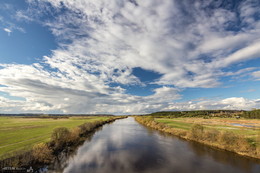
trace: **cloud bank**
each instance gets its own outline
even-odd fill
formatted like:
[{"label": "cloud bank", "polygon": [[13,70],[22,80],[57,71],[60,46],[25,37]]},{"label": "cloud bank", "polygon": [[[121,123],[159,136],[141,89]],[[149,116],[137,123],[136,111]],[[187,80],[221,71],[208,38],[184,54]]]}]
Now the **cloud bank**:
[{"label": "cloud bank", "polygon": [[[17,13],[19,20],[36,21],[49,28],[58,40],[59,47],[52,51],[52,55],[43,57],[42,61],[31,65],[11,64],[1,64],[0,73],[0,91],[8,93],[13,96],[25,98],[25,101],[15,101],[2,99],[2,111],[12,110],[17,111],[57,111],[73,113],[143,113],[161,110],[204,109],[214,108],[221,109],[248,109],[259,106],[259,100],[248,100],[244,98],[229,98],[212,103],[211,101],[192,103],[176,103],[175,101],[181,98],[180,92],[186,88],[214,88],[222,85],[220,78],[227,76],[234,76],[240,73],[250,74],[254,78],[259,79],[259,72],[254,68],[227,71],[226,67],[250,60],[259,58],[260,52],[260,4],[258,0],[236,1],[218,1],[200,0],[194,1],[186,0],[182,1],[172,0],[134,0],[110,1],[102,0],[98,1],[88,0],[28,0],[28,9]],[[140,79],[131,72],[137,67],[155,72],[162,75],[159,79],[150,82],[158,86],[153,95],[147,96],[136,96],[127,93],[123,86],[144,86]],[[13,107],[6,102],[11,102],[17,104],[17,108]]]}]

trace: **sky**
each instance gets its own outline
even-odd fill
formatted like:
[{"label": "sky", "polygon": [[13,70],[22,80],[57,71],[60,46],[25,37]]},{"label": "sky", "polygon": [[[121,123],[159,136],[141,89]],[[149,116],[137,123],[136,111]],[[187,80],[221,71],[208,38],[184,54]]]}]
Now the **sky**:
[{"label": "sky", "polygon": [[249,110],[260,107],[260,0],[119,0],[0,0],[0,113],[80,113],[97,114],[101,113],[114,114],[140,114],[163,111],[222,109]]}]

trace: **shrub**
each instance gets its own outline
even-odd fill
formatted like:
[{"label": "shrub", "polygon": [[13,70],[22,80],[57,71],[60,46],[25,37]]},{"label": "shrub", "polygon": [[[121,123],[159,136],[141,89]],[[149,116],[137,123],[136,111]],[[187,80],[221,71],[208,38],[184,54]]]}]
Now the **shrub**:
[{"label": "shrub", "polygon": [[228,147],[229,145],[229,147],[236,144],[234,143],[236,142],[238,137],[232,132],[228,131],[222,131],[219,136],[219,142],[225,146]]},{"label": "shrub", "polygon": [[58,128],[54,129],[54,130],[51,137],[52,141],[52,142],[54,145],[54,149],[57,150],[55,149],[60,149],[67,144],[68,140],[70,136],[70,132],[67,128],[63,127]]},{"label": "shrub", "polygon": [[220,133],[218,130],[214,129],[210,129],[206,131],[205,134],[205,138],[207,141],[216,142],[218,139],[218,137]]},{"label": "shrub", "polygon": [[256,138],[256,152],[258,157],[260,158],[260,132],[259,132]]},{"label": "shrub", "polygon": [[52,150],[46,145],[48,144],[42,143],[35,145],[32,150],[32,154],[34,159],[39,162],[42,163],[50,163],[52,159],[53,155],[52,157]]},{"label": "shrub", "polygon": [[92,129],[93,131],[94,125],[95,127],[94,123],[85,123],[79,126],[80,131],[80,135],[84,135],[86,133],[91,131]]},{"label": "shrub", "polygon": [[80,128],[76,127],[77,128],[73,128],[70,132],[70,133],[69,137],[67,141],[71,143],[74,143],[79,139],[80,135]]},{"label": "shrub", "polygon": [[162,129],[166,127],[166,125],[162,123],[158,123],[157,125],[159,129]]},{"label": "shrub", "polygon": [[196,139],[202,139],[203,137],[204,127],[203,126],[198,124],[194,124],[191,128],[190,134],[191,136],[191,138]]},{"label": "shrub", "polygon": [[245,137],[240,136],[238,137],[237,138],[236,143],[233,145],[237,148],[235,149],[239,149],[239,151],[248,153],[252,151],[253,150],[254,150],[256,149],[252,147],[249,143]]}]

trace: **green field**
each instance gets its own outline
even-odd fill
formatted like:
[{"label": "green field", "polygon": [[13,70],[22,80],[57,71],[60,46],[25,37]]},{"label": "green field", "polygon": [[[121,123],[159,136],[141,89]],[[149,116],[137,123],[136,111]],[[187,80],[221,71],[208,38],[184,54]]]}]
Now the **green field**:
[{"label": "green field", "polygon": [[74,127],[78,126],[87,122],[91,122],[101,120],[106,120],[112,117],[104,117],[92,116],[90,117],[73,117],[57,119],[51,118],[35,118],[13,117],[0,117],[0,158],[4,158],[13,153],[22,151],[26,151],[31,149],[33,145],[43,142],[47,142],[50,138],[53,130],[58,127],[66,127],[70,129]]},{"label": "green field", "polygon": [[189,130],[191,128],[192,124],[190,123],[185,123],[180,121],[176,121],[171,119],[163,118],[156,118],[155,121],[166,124],[167,125],[170,127],[181,129],[185,130]]},{"label": "green field", "polygon": [[[259,134],[260,134],[260,120],[243,119],[227,118],[213,118],[209,119],[197,118],[155,118],[154,120],[157,122],[163,123],[170,127],[178,129],[186,130],[190,130],[193,124],[199,124],[203,125],[206,129],[216,129],[220,131],[231,131],[236,134],[245,136],[247,138],[254,142]],[[255,126],[253,127],[246,127],[247,125],[251,126]],[[236,126],[237,124],[242,125],[240,126]]]},{"label": "green field", "polygon": [[198,117],[200,116],[194,117],[177,117],[165,116],[159,115],[161,116],[136,116],[135,119],[138,122],[144,125],[160,131],[168,133],[189,140],[195,141],[203,144],[221,149],[227,150],[241,155],[255,158],[260,159],[260,119],[250,119],[235,117],[237,118],[231,117],[226,118],[214,117]]}]

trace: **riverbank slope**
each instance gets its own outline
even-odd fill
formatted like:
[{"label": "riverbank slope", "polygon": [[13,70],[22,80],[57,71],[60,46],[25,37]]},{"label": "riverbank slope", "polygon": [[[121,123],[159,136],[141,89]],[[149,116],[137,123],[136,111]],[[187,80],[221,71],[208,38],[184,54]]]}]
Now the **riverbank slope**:
[{"label": "riverbank slope", "polygon": [[105,124],[124,117],[114,116],[100,116],[72,117],[68,117],[64,116],[64,117],[17,117],[0,117],[3,123],[0,126],[0,131],[2,132],[0,138],[1,167],[6,166],[17,166],[28,165],[28,163],[36,162],[41,163],[50,163],[53,159],[55,157],[66,148],[73,148],[79,144],[80,142],[85,140],[85,137],[99,127]]},{"label": "riverbank slope", "polygon": [[[136,116],[136,121],[144,125],[155,129],[161,131],[189,140],[195,141],[203,144],[225,150],[231,151],[241,155],[255,158],[260,159],[260,148],[259,144],[260,138],[260,129],[258,126],[260,123],[254,121],[260,121],[258,120],[250,120],[255,122],[254,123],[247,121],[244,119],[239,120],[230,118],[214,118],[210,119],[196,118],[180,118],[158,117],[160,118],[149,116]],[[256,126],[251,125],[247,127],[245,122],[253,124],[256,124]]]}]

